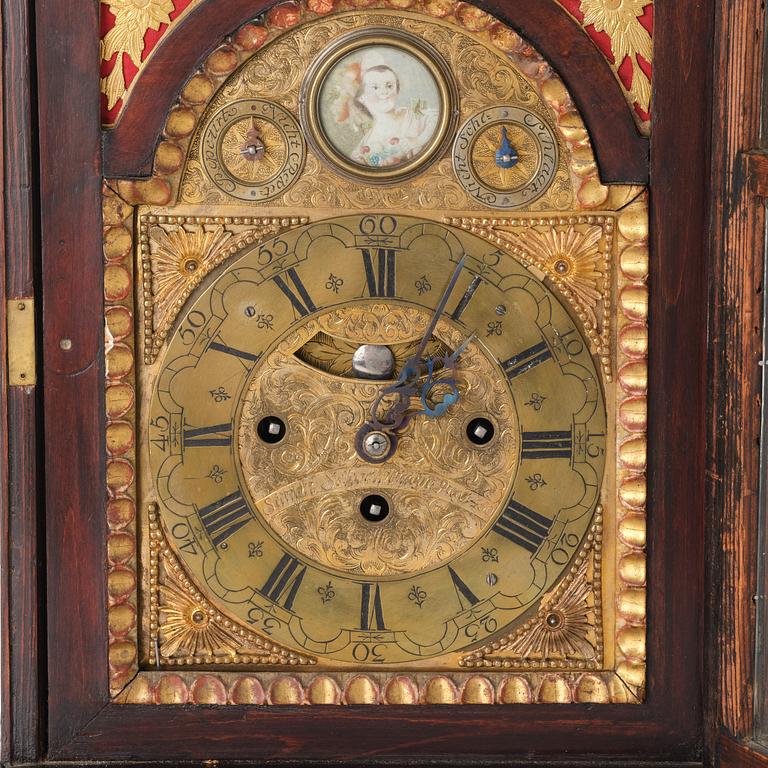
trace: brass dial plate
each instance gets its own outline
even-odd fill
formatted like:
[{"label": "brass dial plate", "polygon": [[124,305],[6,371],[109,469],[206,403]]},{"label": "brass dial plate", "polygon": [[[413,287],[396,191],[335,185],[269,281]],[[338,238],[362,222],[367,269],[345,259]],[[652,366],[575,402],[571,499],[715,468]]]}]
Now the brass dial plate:
[{"label": "brass dial plate", "polygon": [[[606,413],[598,376],[585,340],[553,292],[514,259],[470,233],[406,216],[372,215],[333,219],[297,228],[265,244],[250,247],[191,304],[169,344],[154,391],[149,416],[150,460],[161,520],[180,560],[201,590],[227,615],[280,643],[332,663],[385,664],[434,658],[469,648],[523,621],[565,573],[583,543],[599,500],[605,460]],[[321,538],[331,527],[318,526],[314,553],[309,548],[309,517],[300,515],[290,536],[270,517],[267,503],[286,487],[261,489],[253,481],[268,460],[265,450],[249,468],[254,423],[265,403],[257,396],[269,370],[282,371],[280,361],[321,328],[343,339],[370,341],[383,315],[428,317],[457,262],[465,252],[468,258],[436,334],[449,348],[472,332],[477,336],[466,357],[491,377],[486,397],[510,414],[500,421],[499,473],[474,460],[475,482],[500,483],[493,512],[465,531],[458,545],[404,571],[390,565],[385,572],[328,557],[340,543],[356,541],[365,526],[345,531],[333,544]],[[425,443],[414,447],[410,481],[399,464],[369,466],[350,453],[346,471],[365,478],[352,485],[341,470],[324,478],[302,462],[318,462],[328,440],[342,445],[346,429],[364,414],[365,397],[344,385],[348,380],[311,367],[291,354],[289,364],[339,398],[328,398],[326,433],[305,439],[295,457],[294,507],[338,494],[337,504],[360,503],[356,494],[380,488],[387,473],[401,473],[400,486],[434,484],[438,497],[450,493],[451,486],[425,457],[454,441],[457,455],[471,452],[463,433],[464,421],[480,407],[467,389],[464,412],[460,401],[428,428],[415,426],[425,415],[415,416],[402,438]],[[317,393],[292,376],[285,380],[280,406],[291,434],[311,431],[312,420],[301,417],[318,405]],[[400,547],[418,532],[392,526],[393,541]],[[393,521],[411,514],[406,499],[396,502]],[[289,468],[292,441],[274,445]],[[471,510],[471,483],[457,482],[468,499],[456,505]],[[395,328],[392,344],[410,335]],[[344,397],[359,403],[355,409],[344,408]]]},{"label": "brass dial plate", "polygon": [[[384,343],[393,346],[421,339],[431,317],[425,309],[397,304],[359,303],[311,319],[257,364],[246,393],[238,433],[241,466],[252,500],[276,536],[305,558],[343,575],[386,577],[413,576],[454,559],[494,522],[500,505],[506,498],[519,460],[519,424],[511,392],[496,372],[496,361],[476,342],[464,352],[456,381],[462,397],[443,418],[415,418],[390,461],[380,467],[364,463],[355,453],[355,435],[366,419],[382,382],[324,374],[296,359],[295,348],[322,328],[337,334],[346,342]],[[408,510],[372,526],[357,510],[361,497],[374,493],[384,494],[393,510]],[[496,438],[482,450],[469,443],[464,432],[473,416],[492,414]],[[287,434],[277,449],[259,438],[256,427],[263,414],[277,414],[287,423]],[[452,350],[460,345],[466,334],[446,322],[439,323],[434,336]]]}]

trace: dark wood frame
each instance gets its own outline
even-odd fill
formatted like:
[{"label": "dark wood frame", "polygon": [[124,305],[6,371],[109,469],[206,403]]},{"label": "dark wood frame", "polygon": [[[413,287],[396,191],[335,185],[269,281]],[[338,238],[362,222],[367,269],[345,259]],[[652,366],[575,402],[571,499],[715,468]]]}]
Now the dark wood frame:
[{"label": "dark wood frame", "polygon": [[[713,113],[722,117],[713,123],[711,218],[712,285],[710,334],[713,340],[710,356],[709,512],[712,523],[708,539],[709,555],[715,566],[710,573],[711,631],[707,640],[712,683],[707,700],[708,750],[722,766],[768,766],[766,747],[752,744],[755,714],[754,697],[756,684],[766,684],[755,680],[756,621],[759,610],[768,618],[765,601],[766,584],[758,584],[758,547],[762,378],[759,363],[763,352],[764,260],[766,252],[766,204],[768,200],[768,136],[764,123],[768,101],[766,97],[766,8],[756,1],[719,0],[716,14],[715,49],[720,52],[713,73]],[[765,642],[761,652],[768,653]]]},{"label": "dark wood frame", "polygon": [[[44,635],[9,644],[12,725],[22,743],[11,738],[5,757],[11,760],[190,760],[284,760],[295,764],[365,757],[365,764],[443,762],[513,765],[535,759],[541,763],[566,762],[570,756],[588,759],[590,765],[619,761],[683,763],[701,760],[703,745],[702,696],[706,408],[707,204],[709,157],[708,101],[711,11],[707,3],[660,0],[656,6],[654,124],[651,152],[652,204],[650,375],[649,572],[648,701],[643,705],[468,707],[214,708],[117,706],[107,701],[104,518],[102,258],[100,209],[101,141],[98,118],[98,4],[90,0],[36,0],[42,273],[42,325],[44,461],[25,467],[28,484],[13,495],[16,508],[28,511],[13,536],[26,550],[10,554],[19,569],[10,580],[11,623],[35,622],[37,585],[46,584]],[[643,139],[627,133],[629,106],[606,115],[600,103],[613,103],[605,76],[607,66],[572,20],[550,0],[490,0],[480,5],[528,36],[558,66],[595,135],[601,169],[614,181],[643,180]],[[160,117],[192,68],[237,22],[222,30],[212,8],[238,7],[242,21],[268,5],[264,0],[209,0],[210,24],[200,25],[202,10],[189,15],[161,45],[179,65],[162,73],[170,84],[160,99],[130,110],[155,126],[142,136],[138,154],[119,154],[133,139],[119,140],[120,126],[105,141],[109,174],[146,172]],[[35,569],[35,479],[44,490],[45,570]],[[46,660],[45,688],[36,675],[35,650]],[[11,394],[8,412],[19,418],[24,409]]]}]

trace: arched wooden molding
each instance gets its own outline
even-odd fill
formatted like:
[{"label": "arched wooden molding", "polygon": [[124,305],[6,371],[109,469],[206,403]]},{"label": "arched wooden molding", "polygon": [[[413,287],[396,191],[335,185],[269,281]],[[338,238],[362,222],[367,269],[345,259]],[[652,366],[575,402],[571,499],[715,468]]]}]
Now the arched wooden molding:
[{"label": "arched wooden molding", "polygon": [[[603,183],[646,183],[648,179],[648,140],[641,136],[621,88],[608,64],[574,19],[553,0],[490,0],[477,4],[516,30],[533,45],[555,69],[569,90],[589,132]],[[209,0],[192,11],[166,35],[142,71],[115,127],[104,134],[103,171],[107,178],[145,177],[151,175],[153,155],[168,112],[182,87],[201,60],[228,35],[273,4],[264,0]]]}]

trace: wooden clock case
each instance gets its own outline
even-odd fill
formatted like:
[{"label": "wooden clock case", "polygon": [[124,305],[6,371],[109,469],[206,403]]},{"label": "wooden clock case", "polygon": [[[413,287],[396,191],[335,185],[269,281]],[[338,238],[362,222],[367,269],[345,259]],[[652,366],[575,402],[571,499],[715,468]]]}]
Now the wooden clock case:
[{"label": "wooden clock case", "polygon": [[[763,13],[756,2],[658,0],[655,7],[654,116],[651,142],[640,136],[610,68],[570,16],[552,0],[492,0],[476,3],[532,41],[557,70],[580,109],[591,135],[603,182],[651,184],[651,256],[648,510],[653,519],[648,547],[648,694],[645,703],[633,706],[601,705],[358,707],[125,707],[110,702],[107,694],[104,541],[102,178],[147,176],[165,115],[189,72],[222,37],[269,6],[264,0],[207,0],[187,16],[164,41],[142,74],[116,129],[100,132],[98,77],[99,8],[95,0],[4,0],[2,10],[6,42],[3,77],[6,297],[36,297],[39,359],[37,385],[4,389],[3,507],[0,553],[5,584],[3,617],[3,761],[11,764],[196,765],[423,765],[689,765],[717,759],[716,731],[741,739],[749,737],[749,612],[743,608],[753,584],[750,542],[736,535],[739,526],[754,524],[756,501],[739,502],[755,487],[758,466],[751,428],[758,371],[750,369],[759,338],[735,316],[744,305],[758,312],[749,277],[761,258],[757,247],[763,212],[732,173],[739,150],[757,146],[758,94],[731,73],[755,76],[762,51],[746,32],[757,27]],[[727,738],[721,751],[725,762],[737,766],[741,747]],[[741,205],[750,235],[727,226]],[[742,463],[739,485],[733,468]]]}]

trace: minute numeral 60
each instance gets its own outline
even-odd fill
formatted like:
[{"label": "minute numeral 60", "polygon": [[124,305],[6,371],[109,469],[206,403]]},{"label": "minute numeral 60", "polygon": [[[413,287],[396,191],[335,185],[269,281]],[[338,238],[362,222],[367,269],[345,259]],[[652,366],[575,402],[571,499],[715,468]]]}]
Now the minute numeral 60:
[{"label": "minute numeral 60", "polygon": [[389,236],[393,234],[397,227],[397,221],[395,217],[389,216],[383,216],[379,217],[373,216],[365,216],[360,219],[359,226],[360,232],[365,235],[382,235]]}]

